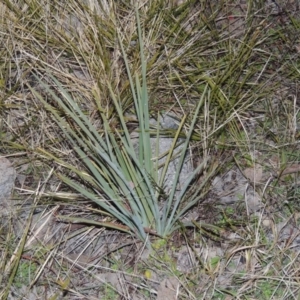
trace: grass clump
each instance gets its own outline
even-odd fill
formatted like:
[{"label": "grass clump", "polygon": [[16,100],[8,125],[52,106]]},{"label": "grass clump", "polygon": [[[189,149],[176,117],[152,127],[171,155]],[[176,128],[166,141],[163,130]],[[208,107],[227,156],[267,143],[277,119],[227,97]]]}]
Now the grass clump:
[{"label": "grass clump", "polygon": [[[70,165],[64,165],[77,174],[84,184],[75,182],[62,175],[59,176],[63,181],[94,202],[112,216],[123,223],[126,227],[108,224],[108,227],[134,232],[145,242],[149,233],[165,238],[176,229],[176,224],[179,218],[186,212],[188,208],[196,204],[198,191],[189,201],[188,205],[179,210],[184,196],[198,173],[203,171],[206,161],[193,171],[177,197],[175,194],[178,186],[180,173],[184,163],[186,154],[200,110],[208,93],[206,87],[197,106],[184,143],[171,191],[164,201],[162,192],[167,170],[173,156],[173,152],[185,121],[186,117],[183,117],[175,136],[160,178],[157,174],[159,167],[159,159],[153,163],[150,126],[149,101],[146,78],[146,63],[143,52],[142,32],[137,10],[138,36],[142,66],[142,84],[136,74],[135,82],[130,70],[124,48],[121,42],[121,47],[129,79],[138,124],[138,155],[136,155],[133,142],[124,117],[126,113],[122,107],[120,98],[115,94],[109,82],[107,83],[111,94],[113,109],[120,124],[120,129],[112,129],[99,98],[95,99],[104,129],[104,134],[99,134],[96,129],[77,104],[57,80],[53,79],[63,99],[58,98],[48,85],[43,84],[48,92],[56,102],[54,106],[49,105],[41,96],[33,91],[50,112],[86,167],[84,171],[77,170]],[[75,127],[70,127],[66,120],[66,116],[71,119]],[[56,159],[53,155],[46,153],[50,159]],[[156,135],[158,144],[159,138],[159,126]],[[57,113],[56,103],[62,114]],[[58,163],[63,164],[61,160],[57,159]]]},{"label": "grass clump", "polygon": [[[47,91],[54,99],[58,107],[50,105],[37,94],[39,99],[51,113],[85,166],[85,172],[77,170],[70,165],[66,165],[60,159],[56,160],[77,174],[82,180],[90,185],[89,189],[61,175],[61,179],[123,223],[126,227],[118,227],[122,230],[134,232],[144,241],[149,233],[165,238],[177,228],[177,222],[203,195],[204,186],[215,172],[214,162],[209,164],[213,167],[207,174],[203,184],[192,192],[187,204],[183,205],[183,199],[191,185],[208,164],[209,155],[203,156],[203,161],[192,173],[181,189],[179,195],[175,195],[178,187],[180,173],[183,166],[186,153],[200,117],[208,111],[213,111],[222,127],[215,130],[217,136],[225,125],[223,119],[227,122],[232,132],[236,131],[237,124],[234,114],[253,102],[248,99],[241,104],[240,93],[246,89],[245,82],[241,77],[243,68],[247,63],[253,48],[257,41],[257,34],[247,33],[243,41],[238,48],[236,53],[229,54],[221,61],[229,60],[233,62],[222,68],[221,62],[217,59],[218,74],[211,76],[202,74],[196,79],[200,98],[195,106],[195,111],[190,113],[188,129],[175,176],[172,188],[167,197],[163,200],[163,186],[166,174],[179,136],[182,132],[186,116],[182,117],[177,132],[174,132],[174,140],[162,172],[162,176],[158,179],[159,159],[153,162],[151,149],[150,128],[150,109],[147,82],[147,61],[145,57],[143,35],[138,13],[136,10],[138,35],[136,41],[139,49],[141,68],[136,73],[131,70],[128,57],[122,39],[122,32],[116,30],[115,34],[126,69],[133,101],[134,111],[138,123],[139,147],[137,157],[130,133],[126,124],[124,102],[118,93],[116,93],[110,81],[106,79],[106,85],[111,101],[110,110],[120,127],[114,129],[110,122],[111,116],[107,114],[98,93],[94,91],[96,114],[100,117],[105,133],[99,134],[93,124],[86,116],[78,104],[59,82],[54,80],[58,92],[63,96],[62,100],[46,85]],[[247,70],[246,78],[250,78],[254,74],[253,70]],[[161,132],[157,127],[156,137],[158,143]],[[42,152],[52,159],[56,158],[50,153]],[[66,114],[73,124],[71,127],[66,120]],[[225,90],[228,86],[232,87],[229,94]],[[117,228],[117,226],[107,223],[108,227]],[[56,113],[57,108],[61,110],[60,114]],[[203,23],[203,31],[207,24]],[[185,225],[194,226],[190,222]],[[238,84],[232,84],[238,80]],[[200,139],[206,138],[200,135]]]}]

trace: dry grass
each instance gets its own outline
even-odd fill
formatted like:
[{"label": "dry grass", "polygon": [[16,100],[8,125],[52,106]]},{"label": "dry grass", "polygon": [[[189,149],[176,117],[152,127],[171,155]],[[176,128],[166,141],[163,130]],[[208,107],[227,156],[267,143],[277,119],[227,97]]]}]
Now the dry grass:
[{"label": "dry grass", "polygon": [[[81,170],[84,166],[39,99],[30,91],[29,86],[43,94],[48,102],[55,105],[34,76],[51,85],[59,96],[59,91],[47,74],[55,76],[76,101],[98,132],[103,132],[103,125],[99,116],[99,102],[103,108],[112,128],[119,128],[119,123],[108,86],[120,97],[128,125],[133,131],[136,126],[131,92],[117,33],[121,37],[133,74],[142,74],[134,8],[129,1],[77,1],[22,1],[2,0],[0,4],[0,136],[0,153],[12,161],[18,173],[14,198],[16,208],[9,217],[2,218],[0,239],[1,299],[51,299],[107,299],[166,299],[166,293],[176,299],[299,299],[299,183],[297,177],[299,170],[299,82],[300,17],[296,1],[277,1],[280,9],[272,2],[260,1],[183,1],[178,7],[174,1],[140,1],[140,15],[144,31],[145,55],[147,59],[147,81],[150,98],[150,112],[154,117],[159,112],[171,111],[179,117],[188,114],[187,131],[191,120],[190,116],[202,95],[205,85],[209,86],[210,94],[199,117],[191,148],[195,163],[209,157],[213,159],[198,182],[202,182],[212,170],[217,170],[228,194],[232,187],[239,185],[239,177],[230,185],[226,180],[230,171],[245,173],[257,166],[262,166],[262,173],[255,172],[243,189],[251,188],[260,196],[259,208],[251,206],[248,193],[239,194],[240,200],[230,204],[220,203],[220,194],[214,187],[213,180],[209,180],[200,194],[199,201],[183,218],[194,222],[191,228],[178,230],[164,241],[150,235],[154,248],[150,253],[145,245],[130,235],[98,226],[105,223],[117,224],[115,220],[59,180],[55,175],[61,173],[74,178],[74,174],[40,154],[45,151]],[[91,221],[77,223],[71,222],[79,218]]]}]

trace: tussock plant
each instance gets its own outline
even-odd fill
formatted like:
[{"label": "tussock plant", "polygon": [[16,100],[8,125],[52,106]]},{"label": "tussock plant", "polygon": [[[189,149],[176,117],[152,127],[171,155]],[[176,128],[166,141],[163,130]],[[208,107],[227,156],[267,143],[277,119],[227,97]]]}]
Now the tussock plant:
[{"label": "tussock plant", "polygon": [[[178,138],[181,133],[187,117],[183,117],[173,138],[173,142],[160,176],[158,177],[159,159],[154,159],[151,135],[155,135],[159,143],[159,127],[151,134],[145,58],[143,52],[143,43],[142,32],[137,9],[136,11],[138,36],[142,66],[141,67],[141,78],[131,73],[125,51],[121,42],[120,43],[128,75],[138,123],[138,154],[134,148],[134,142],[125,121],[125,113],[118,96],[107,81],[116,115],[121,127],[113,129],[98,98],[95,96],[99,115],[103,124],[104,132],[98,132],[89,119],[68,92],[54,77],[50,77],[56,88],[56,92],[47,84],[37,78],[53,101],[47,102],[42,95],[32,89],[33,93],[37,96],[51,114],[84,165],[84,170],[78,170],[71,165],[65,163],[44,150],[40,150],[40,153],[56,161],[65,167],[76,173],[80,181],[76,181],[62,174],[58,175],[64,182],[95,203],[109,214],[121,222],[124,226],[108,223],[101,224],[135,234],[145,242],[149,233],[164,238],[178,228],[178,219],[199,200],[198,195],[202,185],[198,189],[185,205],[182,205],[183,199],[192,183],[207,164],[206,159],[192,172],[178,194],[177,192],[180,175],[199,113],[203,107],[204,101],[209,95],[209,88],[206,86],[194,112],[180,153],[180,157],[171,190],[167,195],[162,191],[168,167],[173,157],[173,153],[178,143]],[[72,126],[68,123],[67,119],[71,119]]]}]

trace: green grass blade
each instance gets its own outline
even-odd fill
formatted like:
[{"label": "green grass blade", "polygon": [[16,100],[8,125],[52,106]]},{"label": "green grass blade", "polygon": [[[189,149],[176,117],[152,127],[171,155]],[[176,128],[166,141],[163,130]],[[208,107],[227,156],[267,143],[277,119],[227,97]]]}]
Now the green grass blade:
[{"label": "green grass blade", "polygon": [[[169,203],[172,203],[172,208],[169,204],[164,210],[164,216],[167,216],[166,223],[164,227],[164,234],[161,235],[167,235],[172,229],[174,222],[174,217],[177,212],[178,207],[182,200],[182,198],[177,197],[175,203],[173,200],[175,195],[176,187],[179,181],[179,176],[185,160],[186,154],[187,149],[196,124],[197,118],[198,120],[200,110],[204,103],[205,98],[207,95],[207,90],[208,86],[206,85],[203,93],[194,113],[194,115],[191,123],[190,128],[183,146],[175,177],[173,188],[168,200]],[[183,195],[187,191],[185,190],[180,194]],[[190,182],[192,179],[190,177]],[[186,188],[187,190],[187,185]]]}]

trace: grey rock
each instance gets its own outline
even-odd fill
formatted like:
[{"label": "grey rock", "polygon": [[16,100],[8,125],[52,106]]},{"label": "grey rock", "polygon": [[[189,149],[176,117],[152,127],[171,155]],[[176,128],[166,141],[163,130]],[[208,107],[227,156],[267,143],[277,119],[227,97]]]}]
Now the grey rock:
[{"label": "grey rock", "polygon": [[241,172],[238,168],[233,168],[226,173],[215,177],[212,183],[212,191],[215,195],[219,203],[225,205],[229,204],[233,204],[239,201],[244,201],[247,207],[249,213],[253,213],[261,208],[262,203],[259,195],[248,182],[248,181]]},{"label": "grey rock", "polygon": [[14,183],[16,178],[16,172],[15,170],[9,161],[9,160],[4,157],[0,157],[0,209],[3,210],[10,210],[11,208],[10,196],[12,191],[14,187]]},{"label": "grey rock", "polygon": [[[158,124],[157,120],[153,119],[150,120],[150,124],[154,127],[159,126],[159,137],[153,137],[150,139],[152,152],[152,157],[155,159],[158,150],[158,162],[154,160],[161,167],[158,171],[158,179],[162,174],[163,168],[165,163],[167,159],[168,154],[171,149],[174,138],[165,136],[162,133],[167,130],[172,130],[176,131],[178,127],[178,121],[175,115],[169,114],[163,114]],[[182,143],[185,141],[182,139],[178,139],[177,143],[176,148],[173,153],[173,157],[168,167],[162,187],[167,194],[171,191],[175,180],[176,173],[179,167],[180,155],[183,148]],[[186,153],[185,159],[184,163],[180,172],[179,182],[176,188],[177,190],[176,194],[178,194],[183,185],[186,181],[193,170],[193,165],[189,153]],[[132,141],[137,154],[138,152],[138,134],[135,132],[132,136]]]},{"label": "grey rock", "polygon": [[[173,159],[170,163],[166,175],[164,183],[164,188],[166,192],[170,191],[173,186],[175,178],[176,173],[179,167],[180,155],[184,145],[178,145],[173,154]],[[176,187],[179,192],[181,188],[186,181],[193,170],[192,162],[189,153],[186,153],[185,160],[179,176],[179,185]],[[164,114],[160,122],[162,130],[172,129],[170,130],[177,130],[178,126],[178,122],[175,116],[168,114]],[[173,137],[170,138],[161,136],[159,139],[159,153],[162,154],[170,151],[173,141]],[[156,137],[151,139],[152,146],[153,151],[155,151],[157,141]],[[166,157],[159,159],[159,164],[164,164],[166,160]],[[185,142],[183,139],[179,139],[178,144]],[[163,169],[159,169],[159,177],[161,174]]]}]

